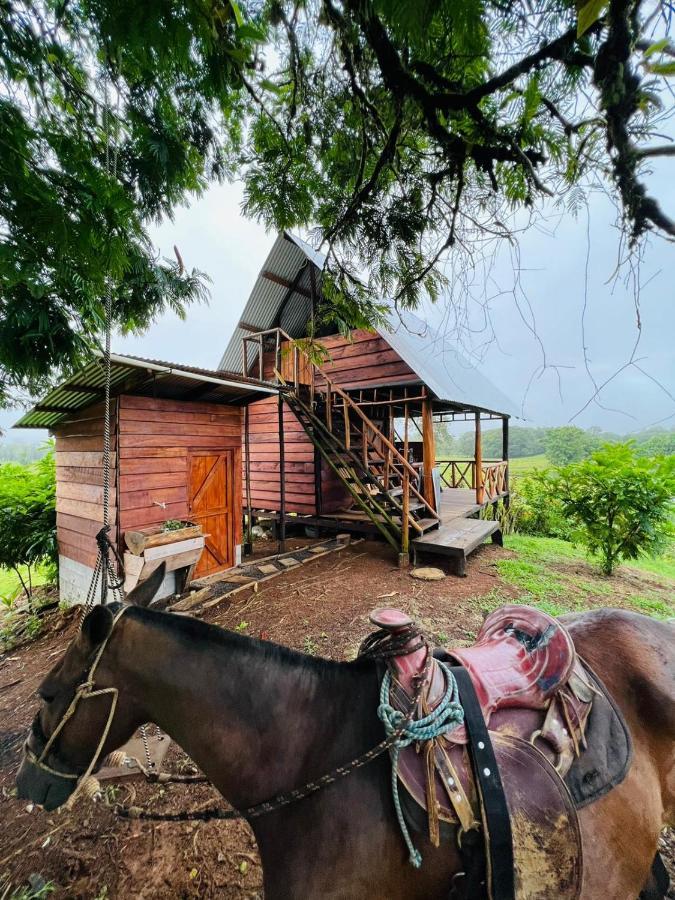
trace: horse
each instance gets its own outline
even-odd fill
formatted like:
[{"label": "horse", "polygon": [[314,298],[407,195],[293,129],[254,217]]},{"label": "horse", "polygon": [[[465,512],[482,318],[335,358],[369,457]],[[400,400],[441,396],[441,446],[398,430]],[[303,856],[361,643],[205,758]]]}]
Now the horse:
[{"label": "horse", "polygon": [[[84,619],[80,631],[37,691],[42,702],[31,728],[17,781],[19,795],[51,810],[66,802],[83,772],[126,742],[143,722],[154,722],[180,745],[233,808],[243,811],[276,795],[301,786],[354,759],[383,740],[383,727],[377,716],[379,676],[374,660],[360,658],[346,663],[318,658],[180,615],[133,606],[95,606]],[[661,830],[675,821],[675,714],[674,665],[675,627],[636,613],[606,609],[564,617],[577,650],[602,680],[622,712],[632,737],[634,756],[624,782],[579,812],[584,861],[581,900],[634,900],[652,895],[648,884]],[[448,897],[452,879],[463,867],[455,841],[434,846],[422,832],[415,839],[424,861],[420,869],[412,868],[397,824],[391,790],[391,763],[386,753],[305,798],[250,820],[262,861],[266,900],[294,898],[377,898],[423,900]],[[72,702],[95,666],[95,685],[86,702]],[[53,736],[42,769],[33,763]]]}]

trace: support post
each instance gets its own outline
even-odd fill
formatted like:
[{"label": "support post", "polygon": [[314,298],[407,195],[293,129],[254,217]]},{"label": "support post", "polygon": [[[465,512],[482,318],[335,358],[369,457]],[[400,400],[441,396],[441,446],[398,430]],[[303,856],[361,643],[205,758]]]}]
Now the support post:
[{"label": "support post", "polygon": [[435,510],[436,506],[432,472],[435,464],[435,441],[433,425],[433,400],[426,395],[422,405],[422,426],[423,448],[423,496],[427,503]]},{"label": "support post", "polygon": [[246,525],[244,549],[244,557],[252,554],[252,515],[251,492],[250,442],[250,427],[249,405],[247,404],[244,410],[244,428],[245,432],[244,436],[245,450],[245,487],[246,509]]},{"label": "support post", "polygon": [[475,414],[475,480],[476,502],[482,504],[484,499],[482,445],[482,439],[480,413],[478,410]]},{"label": "support post", "polygon": [[399,567],[402,568],[409,566],[409,474],[407,470],[404,470],[403,477],[402,510],[401,547],[401,551],[399,555]]},{"label": "support post", "polygon": [[[507,496],[509,492],[509,467],[508,463],[509,459],[509,416],[502,416],[502,459],[506,464],[504,476],[504,488]],[[508,495],[505,499],[505,504],[508,508]]]},{"label": "support post", "polygon": [[285,512],[286,501],[285,494],[285,447],[284,424],[284,401],[281,392],[278,395],[278,419],[279,441],[279,482],[280,498],[279,511],[280,517],[278,537],[278,552],[281,553],[285,551],[286,527]]}]

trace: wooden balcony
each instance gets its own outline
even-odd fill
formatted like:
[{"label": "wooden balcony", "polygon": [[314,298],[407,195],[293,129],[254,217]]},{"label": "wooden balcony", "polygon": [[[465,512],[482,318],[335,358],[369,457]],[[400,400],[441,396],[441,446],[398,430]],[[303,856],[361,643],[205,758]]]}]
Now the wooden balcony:
[{"label": "wooden balcony", "polygon": [[495,501],[508,494],[508,460],[483,460],[479,468],[475,459],[463,459],[461,460],[436,460],[436,464],[439,468],[441,481],[445,487],[453,489],[468,489],[475,492],[476,503],[482,504]]}]

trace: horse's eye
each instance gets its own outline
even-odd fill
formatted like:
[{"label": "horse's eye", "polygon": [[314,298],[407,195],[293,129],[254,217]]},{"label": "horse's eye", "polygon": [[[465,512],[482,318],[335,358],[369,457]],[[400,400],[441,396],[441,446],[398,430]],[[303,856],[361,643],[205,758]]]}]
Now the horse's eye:
[{"label": "horse's eye", "polygon": [[54,699],[55,695],[51,689],[47,687],[40,687],[37,692],[39,697],[47,704],[51,703]]}]

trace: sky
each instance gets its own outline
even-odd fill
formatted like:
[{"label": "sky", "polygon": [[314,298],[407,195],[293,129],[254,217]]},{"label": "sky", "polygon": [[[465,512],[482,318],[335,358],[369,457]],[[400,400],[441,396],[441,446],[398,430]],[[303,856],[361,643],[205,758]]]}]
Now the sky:
[{"label": "sky", "polygon": [[[572,423],[625,433],[658,424],[675,428],[675,363],[672,350],[675,331],[675,246],[657,237],[651,238],[641,263],[640,318],[643,327],[635,358],[640,368],[626,366],[637,337],[635,287],[614,275],[620,238],[614,226],[615,213],[606,198],[598,195],[575,217],[550,211],[545,225],[532,228],[520,236],[518,259],[503,248],[490,276],[491,318],[496,339],[485,346],[485,332],[479,329],[461,339],[463,353],[472,353],[483,374],[495,382],[520,410],[525,424],[547,426]],[[171,257],[176,244],[187,267],[200,269],[211,278],[209,304],[192,307],[185,322],[168,311],[143,336],[113,336],[113,351],[215,369],[276,235],[241,215],[242,190],[239,184],[213,185],[206,194],[152,230],[151,235],[162,256]],[[675,183],[665,166],[649,179],[649,186],[670,214],[675,214]],[[447,298],[441,298],[435,307],[426,306],[417,314],[439,327],[447,328]],[[582,334],[582,314],[586,300],[585,340],[591,374],[598,385],[612,378],[597,402],[590,402],[596,389],[585,367]],[[0,412],[0,428],[7,428],[20,417],[16,411]],[[5,439],[36,440],[38,432],[13,431]],[[472,323],[479,327],[478,307],[473,306]],[[523,290],[513,293],[515,274]],[[560,367],[541,369],[544,357],[549,365]]]}]

